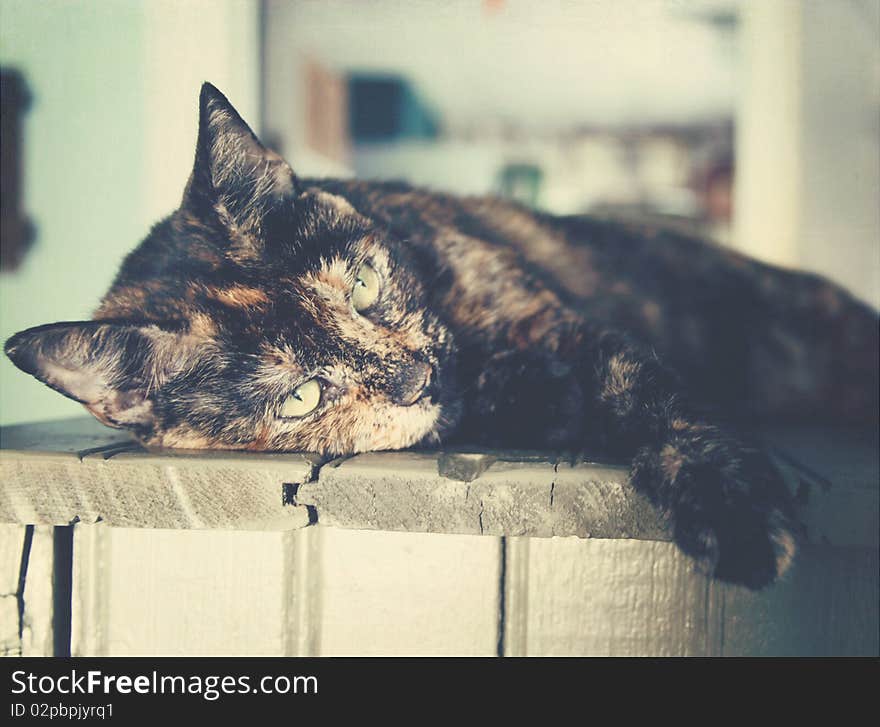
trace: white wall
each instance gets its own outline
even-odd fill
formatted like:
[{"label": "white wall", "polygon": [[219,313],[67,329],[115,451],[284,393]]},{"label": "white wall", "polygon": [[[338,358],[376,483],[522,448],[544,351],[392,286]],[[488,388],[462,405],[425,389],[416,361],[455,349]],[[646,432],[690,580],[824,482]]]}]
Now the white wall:
[{"label": "white wall", "polygon": [[[495,4],[465,0],[268,0],[270,45],[276,46],[278,54],[308,54],[335,69],[403,73],[413,84],[422,100],[442,112],[444,125],[455,130],[493,122],[547,131],[566,130],[579,123],[664,122],[723,117],[732,112],[735,68],[727,48],[710,26],[693,20],[693,13],[723,11],[732,0],[588,0],[546,2],[511,0]],[[267,114],[273,121],[290,122],[295,107],[273,108],[271,95]],[[281,87],[287,90],[295,79],[288,77]],[[287,65],[274,70],[287,75]],[[293,127],[284,122],[284,132]]]},{"label": "white wall", "polygon": [[[223,90],[252,125],[259,128],[259,4],[250,0],[150,0],[125,2],[0,0],[0,63],[22,70],[35,100],[25,119],[25,209],[37,225],[37,240],[17,273],[0,275],[0,337],[4,340],[20,329],[48,322],[88,318],[111,282],[123,256],[143,238],[151,225],[177,205],[192,163],[197,125],[197,98],[201,81],[210,80]],[[21,373],[4,356],[0,362],[0,420],[2,424],[82,414],[82,408]]]},{"label": "white wall", "polygon": [[809,0],[803,6],[803,128],[802,225],[798,264],[842,282],[861,298],[880,308],[880,3],[876,0],[856,0],[846,3],[831,3]]},{"label": "white wall", "polygon": [[862,299],[880,309],[880,73],[880,5],[874,0],[855,0],[846,3],[817,0],[766,0],[744,3],[742,31],[743,54],[742,85],[738,116],[735,242],[744,251],[774,263],[813,270],[837,280]]}]

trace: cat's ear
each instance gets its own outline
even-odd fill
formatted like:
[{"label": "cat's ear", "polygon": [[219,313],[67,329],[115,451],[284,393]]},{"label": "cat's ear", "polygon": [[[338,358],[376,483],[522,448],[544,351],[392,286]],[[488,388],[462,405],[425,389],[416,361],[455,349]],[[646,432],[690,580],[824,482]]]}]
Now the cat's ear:
[{"label": "cat's ear", "polygon": [[137,429],[149,425],[153,418],[151,395],[161,383],[173,362],[173,353],[179,334],[161,329],[154,325],[88,321],[45,325],[19,332],[6,342],[5,351],[15,365],[64,395],[85,405],[94,416],[109,426]]},{"label": "cat's ear", "polygon": [[297,180],[291,168],[279,155],[263,146],[256,136],[223,94],[207,81],[202,86],[199,103],[199,129],[194,167],[184,194],[183,207],[212,209],[230,231],[232,237],[238,236],[245,238],[239,242],[258,244],[267,213],[285,203],[291,205],[297,190]]}]

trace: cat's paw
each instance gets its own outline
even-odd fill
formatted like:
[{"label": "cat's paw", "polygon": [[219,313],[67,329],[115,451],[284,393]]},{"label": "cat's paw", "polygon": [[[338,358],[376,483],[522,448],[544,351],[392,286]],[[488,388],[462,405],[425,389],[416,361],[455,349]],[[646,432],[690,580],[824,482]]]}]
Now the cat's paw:
[{"label": "cat's paw", "polygon": [[675,541],[683,551],[694,558],[704,572],[716,578],[756,589],[769,585],[789,569],[797,549],[797,527],[792,516],[792,499],[784,481],[764,453],[743,446],[715,430],[703,430],[699,437],[675,437],[653,453],[643,450],[633,464],[634,483],[641,489],[655,493],[655,498],[671,519]]},{"label": "cat's paw", "polygon": [[720,508],[712,513],[699,508],[681,506],[674,516],[674,532],[676,543],[688,554],[695,558],[704,572],[718,579],[756,589],[769,585],[786,573],[793,560],[797,549],[794,531],[787,518],[779,509],[767,512],[742,504]]}]

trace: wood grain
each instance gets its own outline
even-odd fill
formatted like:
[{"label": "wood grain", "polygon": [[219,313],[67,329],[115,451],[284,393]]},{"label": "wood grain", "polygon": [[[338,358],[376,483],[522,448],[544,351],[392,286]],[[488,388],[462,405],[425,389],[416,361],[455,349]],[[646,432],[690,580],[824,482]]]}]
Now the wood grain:
[{"label": "wood grain", "polygon": [[310,522],[306,508],[284,504],[284,483],[299,483],[312,478],[316,458],[298,454],[268,454],[252,456],[233,452],[146,452],[113,435],[106,436],[77,420],[68,435],[60,436],[54,423],[40,436],[40,426],[10,427],[11,433],[4,437],[0,468],[3,486],[0,496],[0,522],[59,524],[104,522],[111,526],[174,529],[259,529],[282,530],[301,527]]},{"label": "wood grain", "polygon": [[[342,528],[393,531],[545,537],[618,538],[669,541],[669,529],[647,502],[627,483],[625,466],[563,459],[548,453],[494,452],[393,452],[371,453],[325,463],[316,455],[225,452],[144,451],[128,439],[88,418],[2,429],[0,522],[27,524],[107,523],[114,526],[171,529],[225,529],[282,530],[301,527],[311,522]],[[769,433],[791,487],[805,499],[801,514],[808,527],[808,541],[823,544],[878,547],[879,498],[876,435],[806,428]]]},{"label": "wood grain", "polygon": [[[0,513],[0,638],[5,654],[46,654],[52,651],[52,524],[75,523],[71,653],[83,655],[184,654],[312,655],[339,654],[673,655],[878,655],[878,470],[875,434],[804,428],[769,433],[782,471],[799,499],[809,535],[793,567],[780,583],[757,593],[707,580],[670,542],[666,526],[627,483],[625,468],[542,453],[465,451],[376,453],[328,462],[310,455],[219,452],[146,452],[124,436],[87,419],[2,430]],[[20,582],[21,552],[28,523],[40,523],[32,530],[27,578]]]},{"label": "wood grain", "polygon": [[0,655],[53,656],[53,528],[44,526],[29,527],[13,524],[0,524]]}]

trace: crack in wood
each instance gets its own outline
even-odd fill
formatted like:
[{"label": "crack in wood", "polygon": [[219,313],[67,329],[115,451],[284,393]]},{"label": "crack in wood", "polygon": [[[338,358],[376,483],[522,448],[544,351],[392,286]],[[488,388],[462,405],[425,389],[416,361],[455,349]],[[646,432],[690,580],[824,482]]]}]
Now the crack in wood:
[{"label": "crack in wood", "polygon": [[18,630],[19,642],[21,643],[23,634],[25,614],[25,587],[28,567],[34,532],[34,525],[26,525],[23,542],[19,570],[19,575],[17,589],[15,596],[17,600],[19,621],[18,626]]},{"label": "crack in wood", "polygon": [[87,456],[100,454],[104,460],[108,460],[118,454],[128,452],[145,452],[144,448],[134,442],[126,442],[117,444],[105,445],[98,447],[84,449],[77,451],[77,455],[81,461]]}]

